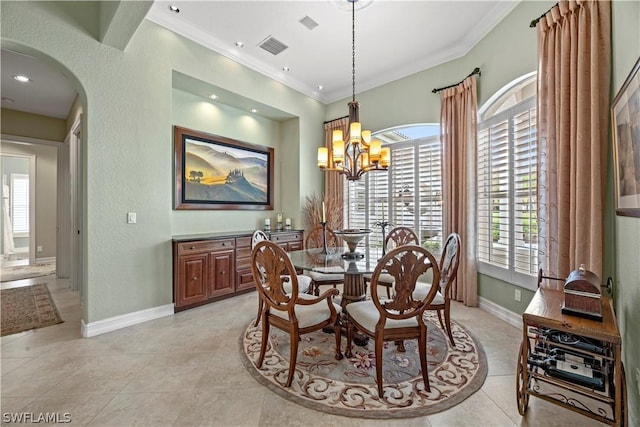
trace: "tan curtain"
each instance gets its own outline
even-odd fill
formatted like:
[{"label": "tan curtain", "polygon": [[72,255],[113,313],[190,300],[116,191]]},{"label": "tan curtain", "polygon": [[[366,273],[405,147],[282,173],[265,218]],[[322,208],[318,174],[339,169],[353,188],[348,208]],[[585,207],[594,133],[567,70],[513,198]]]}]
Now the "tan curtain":
[{"label": "tan curtain", "polygon": [[[331,205],[343,206],[344,182],[344,175],[333,172],[325,173],[325,190],[324,199],[330,201]],[[348,124],[348,118],[341,118],[325,123],[325,144],[330,151],[332,148],[332,136],[333,130],[343,130],[343,135],[347,136]],[[338,230],[343,228],[342,217],[339,217],[339,223],[331,224],[334,229]],[[328,166],[333,168],[333,163]]]},{"label": "tan curtain", "polygon": [[443,228],[445,237],[452,232],[459,233],[462,242],[461,257],[457,277],[452,294],[454,298],[468,306],[477,306],[477,270],[476,247],[476,159],[477,133],[477,99],[476,76],[470,76],[457,86],[441,91],[441,138],[443,149],[442,179],[443,187]]},{"label": "tan curtain", "polygon": [[611,47],[610,1],[561,1],[542,18],[537,25],[539,58],[538,87],[538,139],[539,143],[538,214],[540,265],[542,269],[559,277],[565,277],[581,264],[602,278],[603,223],[609,107]]}]

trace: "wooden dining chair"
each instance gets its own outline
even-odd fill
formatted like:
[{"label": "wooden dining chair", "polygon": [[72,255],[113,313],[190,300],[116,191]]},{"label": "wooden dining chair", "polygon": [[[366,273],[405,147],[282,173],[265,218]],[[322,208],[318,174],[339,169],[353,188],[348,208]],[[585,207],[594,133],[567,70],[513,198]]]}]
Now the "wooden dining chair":
[{"label": "wooden dining chair", "polygon": [[[253,248],[251,257],[252,271],[255,285],[264,304],[261,310],[262,332],[260,355],[256,365],[259,370],[264,360],[271,325],[290,335],[290,357],[288,377],[285,386],[289,387],[292,383],[297,357],[298,344],[302,335],[330,326],[334,327],[336,347],[335,359],[339,360],[343,357],[340,350],[341,330],[339,319],[341,307],[333,302],[333,298],[339,294],[338,289],[328,289],[319,297],[299,292],[298,276],[286,252],[276,244],[270,241],[261,241]],[[287,292],[284,285],[286,277],[290,277],[291,291]]]},{"label": "wooden dining chair", "polygon": [[[342,247],[342,242],[334,232],[329,228],[324,228],[320,225],[313,228],[307,235],[305,242],[305,248],[307,249],[324,247],[323,230],[325,234],[327,248],[334,249]],[[311,286],[315,295],[319,296],[319,287],[322,285],[332,285],[335,289],[339,283],[340,284],[344,283],[344,273],[323,273],[311,271],[307,273],[311,278]]]},{"label": "wooden dining chair", "polygon": [[[417,339],[421,370],[426,392],[430,392],[427,363],[427,329],[423,314],[437,292],[436,286],[428,294],[418,298],[415,294],[417,280],[422,274],[430,272],[434,283],[439,283],[440,273],[435,257],[426,249],[415,245],[404,245],[391,250],[381,259],[374,270],[371,280],[371,299],[359,302],[352,302],[346,306],[347,345],[345,356],[352,357],[352,340],[355,329],[375,340],[375,355],[376,375],[379,397],[383,398],[382,371],[383,367],[382,356],[384,341],[402,341],[410,339]],[[383,273],[389,274],[393,279],[390,299],[380,298],[378,294],[378,281]]]},{"label": "wooden dining chair", "polygon": [[[299,292],[308,292],[310,289],[311,281],[311,277],[301,274],[297,275],[298,279]],[[252,236],[252,241],[251,248],[253,249],[259,241],[265,241],[269,240],[268,236],[261,230],[255,230]],[[259,305],[256,320],[253,326],[257,326],[260,320],[262,308],[264,303],[263,302],[259,295],[258,301]],[[284,288],[286,292],[291,292],[290,278],[289,276],[285,276]]]},{"label": "wooden dining chair", "polygon": [[[451,233],[447,238],[440,258],[439,267],[441,275],[437,288],[437,292],[433,300],[426,309],[429,310],[436,310],[441,327],[445,330],[449,338],[451,345],[455,347],[454,339],[451,329],[450,310],[450,306],[453,290],[453,283],[456,279],[460,259],[461,247],[461,241],[460,236],[456,233]],[[431,285],[424,283],[418,283],[416,291],[418,295],[425,295],[429,293],[431,289]]]},{"label": "wooden dining chair", "polygon": [[[384,243],[386,251],[390,251],[396,247],[404,245],[420,245],[419,239],[416,233],[411,228],[404,226],[399,226],[392,229],[386,237]],[[383,273],[379,279],[378,284],[386,287],[387,291],[387,297],[390,298],[390,291],[394,281],[390,275]],[[365,274],[364,277],[365,284],[370,283],[372,275],[370,274]]]}]

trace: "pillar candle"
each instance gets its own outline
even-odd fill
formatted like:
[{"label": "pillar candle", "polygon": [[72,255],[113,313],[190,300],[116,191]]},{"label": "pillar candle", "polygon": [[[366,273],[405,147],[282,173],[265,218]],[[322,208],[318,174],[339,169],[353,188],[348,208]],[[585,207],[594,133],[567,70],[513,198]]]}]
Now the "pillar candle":
[{"label": "pillar candle", "polygon": [[286,226],[291,226],[291,220],[290,218],[286,218],[285,223]]},{"label": "pillar candle", "polygon": [[325,203],[323,200],[322,205],[322,222],[325,223],[326,221],[326,212]]},{"label": "pillar candle", "polygon": [[278,213],[277,216],[277,222],[282,222],[283,215],[281,214],[283,213]]},{"label": "pillar candle", "polygon": [[265,227],[269,227],[270,225],[270,218],[265,218],[264,223]]}]

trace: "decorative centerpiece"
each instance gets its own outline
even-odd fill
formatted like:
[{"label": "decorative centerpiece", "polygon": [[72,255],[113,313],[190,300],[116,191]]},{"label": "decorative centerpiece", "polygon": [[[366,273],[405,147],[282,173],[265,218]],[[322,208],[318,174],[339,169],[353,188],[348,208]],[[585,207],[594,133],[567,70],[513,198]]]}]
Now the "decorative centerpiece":
[{"label": "decorative centerpiece", "polygon": [[362,241],[366,236],[373,231],[370,229],[346,229],[342,230],[333,232],[338,236],[342,238],[347,244],[349,251],[344,253],[342,257],[346,259],[359,259],[364,257],[364,254],[360,253],[355,250],[360,241]]}]

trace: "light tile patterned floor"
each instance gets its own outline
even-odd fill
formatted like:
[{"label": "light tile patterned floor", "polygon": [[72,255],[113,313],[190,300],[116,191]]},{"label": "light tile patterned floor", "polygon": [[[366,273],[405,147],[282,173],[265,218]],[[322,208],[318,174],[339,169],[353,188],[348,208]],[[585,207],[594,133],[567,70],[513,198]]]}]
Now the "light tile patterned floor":
[{"label": "light tile patterned floor", "polygon": [[[146,425],[153,426],[185,426],[198,425],[221,426],[403,426],[597,426],[602,424],[532,397],[527,415],[522,418],[517,411],[515,398],[516,364],[521,331],[479,309],[453,304],[452,317],[469,330],[481,343],[488,357],[489,373],[482,389],[460,404],[444,412],[423,417],[397,420],[379,420],[347,418],[314,411],[285,400],[258,384],[242,367],[239,354],[239,337],[255,315],[257,305],[255,292],[88,339],[80,337],[80,309],[77,295],[69,290],[67,280],[48,279],[49,289],[66,323],[1,338],[1,409],[4,425],[6,414],[17,413],[70,413],[71,425],[112,426]],[[43,282],[40,278],[19,282],[25,284]]]}]

